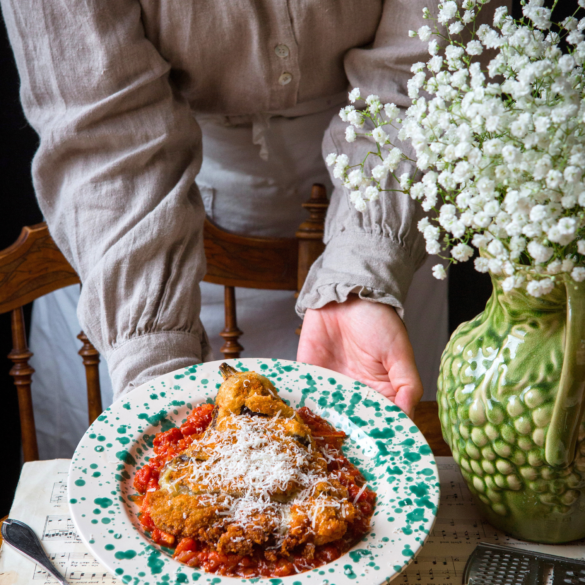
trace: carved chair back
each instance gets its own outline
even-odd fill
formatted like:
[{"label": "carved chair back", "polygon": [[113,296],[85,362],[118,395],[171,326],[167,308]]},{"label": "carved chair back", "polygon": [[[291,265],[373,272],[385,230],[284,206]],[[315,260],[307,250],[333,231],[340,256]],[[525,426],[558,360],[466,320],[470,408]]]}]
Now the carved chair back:
[{"label": "carved chair back", "polygon": [[[298,291],[302,287],[311,265],[323,251],[324,220],[328,204],[325,188],[317,183],[312,188],[310,199],[302,206],[309,211],[309,218],[300,225],[294,238],[277,238],[249,237],[226,232],[206,218],[204,230],[204,241],[207,263],[205,281],[225,286],[225,328],[221,334],[225,341],[221,351],[226,359],[238,357],[243,349],[239,342],[241,332],[237,325],[235,287]],[[29,363],[32,354],[27,345],[23,306],[46,294],[67,286],[80,283],[79,277],[57,247],[44,223],[29,227],[24,227],[17,241],[0,253],[0,314],[10,312],[13,344],[9,357],[13,363],[10,373],[14,379],[18,394],[22,442],[25,462],[39,459],[31,393],[32,374],[34,370]],[[99,353],[82,331],[78,336],[83,345],[79,352],[85,367],[88,402],[88,419],[90,424],[101,414],[102,408],[99,376]]]}]

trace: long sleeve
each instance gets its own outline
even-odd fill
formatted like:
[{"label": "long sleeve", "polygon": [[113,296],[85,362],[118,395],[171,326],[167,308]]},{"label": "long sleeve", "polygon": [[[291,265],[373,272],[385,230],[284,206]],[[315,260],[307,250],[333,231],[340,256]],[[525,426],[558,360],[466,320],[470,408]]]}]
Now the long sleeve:
[{"label": "long sleeve", "polygon": [[33,165],[33,178],[39,202],[53,238],[80,276],[83,288],[77,314],[86,333],[108,362],[116,396],[155,376],[201,360],[206,338],[199,320],[200,298],[198,283],[206,272],[202,240],[204,211],[194,180],[201,163],[200,132],[187,104],[169,82],[170,66],[144,36],[139,0],[2,0],[2,8],[21,79],[21,96],[25,113],[41,140]]},{"label": "long sleeve", "polygon": [[[297,312],[302,316],[307,308],[318,309],[332,301],[343,302],[351,292],[367,299],[392,305],[403,316],[403,304],[414,274],[426,258],[424,238],[417,228],[417,223],[424,215],[420,206],[406,195],[396,192],[384,192],[378,201],[368,204],[365,213],[358,212],[349,201],[347,189],[330,173],[334,188],[327,217],[325,235],[326,250],[312,267],[297,302]],[[428,22],[422,18],[422,8],[428,6],[433,17],[438,16],[438,4],[424,0],[386,0],[373,43],[367,47],[351,49],[345,56],[344,65],[350,88],[359,88],[363,97],[372,94],[378,95],[383,103],[394,103],[402,109],[411,106],[406,84],[412,75],[411,66],[417,62],[426,62],[429,58],[427,44],[409,36],[409,30],[416,30]],[[352,165],[364,159],[372,144],[363,138],[349,144],[344,137],[347,126],[337,115],[332,121],[323,141],[323,155],[347,153]],[[402,148],[412,159],[413,149],[396,141],[396,131],[387,130],[393,143]],[[386,190],[400,188],[390,175],[383,186]],[[397,177],[414,167],[403,163],[396,173]],[[489,12],[484,9],[482,23],[490,20]],[[500,0],[493,4],[500,5],[505,3]]]}]

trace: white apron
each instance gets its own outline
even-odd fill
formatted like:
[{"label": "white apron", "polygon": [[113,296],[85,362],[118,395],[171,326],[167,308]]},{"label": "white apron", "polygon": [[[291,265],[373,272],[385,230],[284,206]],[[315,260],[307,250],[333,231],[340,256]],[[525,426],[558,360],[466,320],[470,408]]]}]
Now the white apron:
[{"label": "white apron", "polygon": [[[197,180],[208,216],[225,229],[248,235],[291,237],[307,215],[300,205],[307,200],[313,183],[321,182],[331,191],[329,176],[321,155],[322,137],[332,117],[339,109],[339,103],[319,113],[292,117],[258,115],[251,118],[197,117],[203,131],[203,164]],[[45,296],[34,302],[30,344],[34,356],[30,362],[37,372],[33,379],[33,399],[41,458],[70,457],[87,426],[87,405],[84,367],[76,353],[82,344],[75,338],[81,329],[76,316],[79,287],[73,286]],[[291,291],[261,291],[241,288],[236,290],[238,326],[245,334],[239,339],[244,348],[243,356],[296,360],[298,340],[295,330],[300,322],[294,310],[295,300]],[[447,341],[447,282],[433,279],[430,267],[437,260],[431,257],[415,275],[405,305],[405,319],[425,391],[424,400],[434,399],[441,353]],[[209,336],[216,359],[221,358],[220,347],[224,343],[219,334],[224,326],[223,287],[202,282],[201,319]],[[103,407],[108,407],[112,400],[112,389],[105,362],[101,361],[100,367]]]}]

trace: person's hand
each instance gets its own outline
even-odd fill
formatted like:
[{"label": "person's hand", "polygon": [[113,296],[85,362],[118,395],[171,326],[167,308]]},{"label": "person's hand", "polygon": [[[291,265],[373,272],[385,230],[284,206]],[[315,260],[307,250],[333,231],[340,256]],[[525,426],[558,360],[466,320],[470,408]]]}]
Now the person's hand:
[{"label": "person's hand", "polygon": [[333,302],[318,310],[307,310],[302,327],[297,357],[299,361],[328,368],[353,378],[378,391],[392,401],[412,418],[416,406],[423,394],[422,384],[415,363],[413,351],[404,324],[392,306],[366,301],[352,294],[345,303]]}]

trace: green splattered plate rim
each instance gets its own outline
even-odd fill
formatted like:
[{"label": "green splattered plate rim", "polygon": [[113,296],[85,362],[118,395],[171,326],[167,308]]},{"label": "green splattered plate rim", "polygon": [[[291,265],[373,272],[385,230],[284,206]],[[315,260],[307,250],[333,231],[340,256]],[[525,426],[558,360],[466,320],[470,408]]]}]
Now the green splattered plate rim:
[{"label": "green splattered plate rim", "polygon": [[[348,377],[323,368],[285,360],[247,358],[239,360],[225,360],[239,370],[252,370],[268,376],[278,389],[280,396],[296,408],[307,406],[347,433],[344,452],[359,468],[378,495],[370,532],[349,552],[330,564],[298,575],[269,580],[273,585],[381,585],[404,569],[421,548],[433,526],[439,501],[439,484],[437,468],[431,451],[423,436],[411,420],[388,400],[375,391]],[[218,367],[224,360],[196,365],[167,374],[139,387],[106,410],[85,433],[73,456],[68,481],[69,503],[73,521],[84,543],[104,566],[124,583],[135,585],[170,585],[190,583],[225,585],[251,580],[218,576],[190,568],[171,559],[172,551],[153,544],[144,534],[138,523],[138,508],[129,497],[136,493],[132,485],[135,471],[147,461],[155,434],[181,424],[196,405],[213,400],[222,380]]]}]

